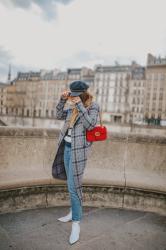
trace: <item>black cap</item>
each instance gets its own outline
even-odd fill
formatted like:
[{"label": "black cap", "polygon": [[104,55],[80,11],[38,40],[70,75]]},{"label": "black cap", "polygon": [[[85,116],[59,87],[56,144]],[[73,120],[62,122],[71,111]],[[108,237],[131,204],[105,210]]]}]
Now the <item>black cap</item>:
[{"label": "black cap", "polygon": [[78,96],[88,89],[89,87],[89,85],[83,81],[77,80],[79,81],[75,81],[71,82],[69,86],[71,91],[71,95],[69,96]]}]

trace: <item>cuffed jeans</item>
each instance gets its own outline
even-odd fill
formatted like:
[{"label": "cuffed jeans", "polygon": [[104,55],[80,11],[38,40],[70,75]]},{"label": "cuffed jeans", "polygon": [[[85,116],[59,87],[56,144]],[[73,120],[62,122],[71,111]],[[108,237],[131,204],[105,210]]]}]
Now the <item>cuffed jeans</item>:
[{"label": "cuffed jeans", "polygon": [[77,193],[76,190],[74,183],[73,171],[72,166],[71,147],[65,144],[64,149],[64,162],[67,178],[67,184],[70,197],[71,206],[72,212],[72,221],[80,221],[82,218],[82,206],[81,206],[79,198]]}]

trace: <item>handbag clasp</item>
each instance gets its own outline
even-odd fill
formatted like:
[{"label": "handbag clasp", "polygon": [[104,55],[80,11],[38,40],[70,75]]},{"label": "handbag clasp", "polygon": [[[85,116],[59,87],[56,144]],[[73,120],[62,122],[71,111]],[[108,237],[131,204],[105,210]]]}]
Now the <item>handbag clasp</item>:
[{"label": "handbag clasp", "polygon": [[100,136],[100,132],[96,131],[98,132],[95,132],[95,136]]}]

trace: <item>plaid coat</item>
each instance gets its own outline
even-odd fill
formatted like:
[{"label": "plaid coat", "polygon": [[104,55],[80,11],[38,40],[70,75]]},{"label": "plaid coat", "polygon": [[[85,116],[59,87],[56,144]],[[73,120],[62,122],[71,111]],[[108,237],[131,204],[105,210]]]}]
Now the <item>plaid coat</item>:
[{"label": "plaid coat", "polygon": [[[82,182],[84,171],[87,161],[88,152],[93,142],[88,142],[86,139],[86,129],[90,130],[96,126],[99,112],[99,106],[96,102],[92,101],[91,105],[87,108],[84,107],[82,101],[75,104],[79,111],[79,114],[74,123],[73,128],[71,134],[71,138],[72,162],[73,172],[75,185],[78,196],[82,205],[83,200],[82,189]],[[52,176],[58,179],[67,180],[66,172],[64,165],[64,141],[63,139],[66,133],[68,128],[68,124],[70,117],[72,109],[70,108],[65,110],[64,107],[66,100],[61,97],[56,107],[56,118],[60,120],[65,120],[64,124],[59,134],[57,151],[52,165]]]}]

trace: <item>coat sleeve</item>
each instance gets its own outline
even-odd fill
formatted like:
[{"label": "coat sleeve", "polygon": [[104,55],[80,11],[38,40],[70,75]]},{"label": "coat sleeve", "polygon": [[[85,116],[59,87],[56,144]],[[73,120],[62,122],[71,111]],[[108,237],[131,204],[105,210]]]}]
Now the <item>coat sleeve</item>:
[{"label": "coat sleeve", "polygon": [[93,129],[96,125],[99,111],[99,106],[96,102],[96,105],[91,105],[90,109],[89,107],[89,113],[88,111],[84,106],[81,100],[80,102],[79,102],[75,104],[77,108],[79,111],[79,116],[82,122],[84,127],[88,130],[89,130]]},{"label": "coat sleeve", "polygon": [[68,110],[66,110],[68,109],[64,110],[64,106],[67,100],[68,99],[63,99],[61,96],[60,99],[57,105],[56,104],[56,108],[55,112],[56,110],[55,117],[56,119],[61,120],[65,120],[67,115]]}]

